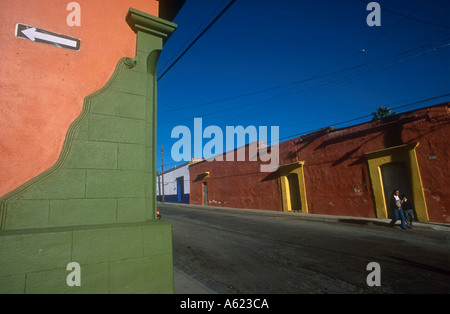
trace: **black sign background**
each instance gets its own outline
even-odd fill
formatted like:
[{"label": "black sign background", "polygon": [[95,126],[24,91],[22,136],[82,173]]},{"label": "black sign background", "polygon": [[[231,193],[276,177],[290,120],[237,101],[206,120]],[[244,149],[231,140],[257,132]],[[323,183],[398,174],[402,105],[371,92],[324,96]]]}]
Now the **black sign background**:
[{"label": "black sign background", "polygon": [[[70,50],[74,51],[78,51],[80,50],[81,40],[76,38],[56,33],[35,27],[36,31],[40,33],[54,36],[65,39],[76,41],[76,46],[74,47],[67,45],[50,41],[44,40],[39,38],[35,38],[34,42],[41,43],[53,46]],[[15,33],[16,37],[32,41],[32,40],[25,35],[22,31],[28,29],[33,28],[33,26],[29,26],[24,24],[19,23],[16,25],[16,29]]]}]

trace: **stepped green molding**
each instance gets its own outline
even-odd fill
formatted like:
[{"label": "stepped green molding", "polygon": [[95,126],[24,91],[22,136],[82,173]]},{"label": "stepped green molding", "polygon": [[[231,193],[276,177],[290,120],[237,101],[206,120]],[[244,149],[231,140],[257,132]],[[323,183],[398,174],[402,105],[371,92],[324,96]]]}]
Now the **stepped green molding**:
[{"label": "stepped green molding", "polygon": [[[124,57],[120,59],[112,76],[103,88],[85,98],[82,113],[72,124],[67,132],[62,151],[55,165],[46,171],[0,199],[0,293],[18,292],[35,293],[40,291],[49,293],[61,291],[69,293],[121,293],[125,292],[162,293],[173,293],[171,225],[166,222],[156,220],[156,68],[158,59],[164,43],[175,29],[176,25],[131,8],[125,19],[137,36],[135,58]],[[85,279],[85,285],[79,289],[68,288],[65,281],[67,274],[65,267],[71,261],[78,262],[91,277]]]}]

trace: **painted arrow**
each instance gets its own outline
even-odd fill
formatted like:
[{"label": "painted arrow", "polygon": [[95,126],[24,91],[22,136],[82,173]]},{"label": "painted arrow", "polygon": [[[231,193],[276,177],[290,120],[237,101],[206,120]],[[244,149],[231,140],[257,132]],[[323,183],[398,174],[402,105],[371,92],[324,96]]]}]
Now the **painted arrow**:
[{"label": "painted arrow", "polygon": [[80,44],[80,40],[69,36],[63,35],[45,30],[23,24],[18,23],[16,26],[16,37],[36,42],[42,43],[72,50],[79,50]]},{"label": "painted arrow", "polygon": [[22,33],[30,39],[30,40],[35,41],[36,38],[46,41],[51,42],[56,44],[60,44],[72,47],[76,47],[77,46],[77,42],[76,41],[67,39],[52,35],[43,33],[37,31],[37,29],[33,27],[34,28],[29,28],[25,30],[22,30]]}]

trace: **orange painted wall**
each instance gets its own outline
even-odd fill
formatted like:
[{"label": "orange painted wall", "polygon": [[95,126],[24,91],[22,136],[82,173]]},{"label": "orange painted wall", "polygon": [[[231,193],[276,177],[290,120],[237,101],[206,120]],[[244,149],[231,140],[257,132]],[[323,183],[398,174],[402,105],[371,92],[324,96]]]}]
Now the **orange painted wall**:
[{"label": "orange painted wall", "polygon": [[[49,168],[57,161],[63,145],[66,133],[70,125],[80,114],[82,110],[84,97],[100,89],[108,80],[114,71],[117,61],[122,57],[135,57],[136,36],[124,20],[130,7],[158,16],[158,0],[75,0],[81,7],[81,26],[68,26],[66,20],[69,13],[66,6],[72,1],[66,0],[0,0],[0,70],[0,197],[13,190]],[[81,39],[81,50],[76,52],[14,37],[17,22]]]}]

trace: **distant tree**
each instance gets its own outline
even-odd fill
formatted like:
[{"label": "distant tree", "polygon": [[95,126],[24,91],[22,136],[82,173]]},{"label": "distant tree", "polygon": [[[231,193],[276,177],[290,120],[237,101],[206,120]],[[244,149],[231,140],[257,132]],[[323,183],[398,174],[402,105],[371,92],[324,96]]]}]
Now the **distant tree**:
[{"label": "distant tree", "polygon": [[383,106],[380,106],[377,110],[376,112],[372,112],[373,119],[371,120],[375,120],[382,119],[398,113],[392,111],[389,107],[384,108]]}]

